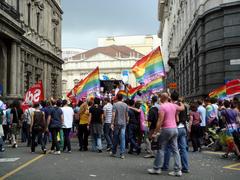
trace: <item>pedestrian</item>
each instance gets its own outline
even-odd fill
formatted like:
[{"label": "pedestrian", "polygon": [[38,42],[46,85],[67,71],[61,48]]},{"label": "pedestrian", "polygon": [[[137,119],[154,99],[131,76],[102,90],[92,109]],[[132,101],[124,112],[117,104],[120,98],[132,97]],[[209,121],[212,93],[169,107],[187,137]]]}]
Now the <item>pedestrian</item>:
[{"label": "pedestrian", "polygon": [[100,105],[100,99],[96,97],[95,96],[93,105],[89,110],[89,125],[92,138],[92,150],[95,151],[97,150],[100,154],[102,151],[102,140],[101,140],[103,128],[102,123],[103,125],[103,110],[101,106]]},{"label": "pedestrian", "polygon": [[128,114],[129,119],[128,124],[128,136],[130,144],[130,149],[128,153],[131,154],[133,154],[134,150],[133,152],[134,148],[135,150],[139,156],[141,149],[137,141],[137,135],[139,134],[140,130],[140,112],[135,111],[133,108],[135,105],[135,104],[134,100],[129,100],[128,105],[129,105]]},{"label": "pedestrian", "polygon": [[12,108],[10,114],[11,114],[10,116],[11,120],[10,124],[11,128],[10,132],[11,130],[12,146],[13,148],[17,148],[18,144],[17,146],[17,136],[19,133],[20,127],[21,129],[21,124],[23,116],[23,112],[21,108],[20,107],[20,102],[16,100],[14,102],[13,100]]},{"label": "pedestrian", "polygon": [[33,104],[32,102],[28,102],[28,108],[24,111],[23,120],[23,124],[22,129],[26,129],[26,133],[27,145],[29,148],[31,145],[31,139],[30,132],[30,128],[32,121],[32,113],[36,110],[33,108]]},{"label": "pedestrian", "polygon": [[87,151],[88,149],[88,141],[89,131],[88,127],[89,115],[89,108],[92,104],[92,103],[90,100],[89,102],[85,102],[80,106],[79,115],[80,121],[79,119],[78,133],[79,147],[79,151]]},{"label": "pedestrian", "polygon": [[46,125],[45,114],[40,109],[40,105],[41,104],[38,103],[34,104],[34,109],[35,109],[33,113],[32,114],[32,118],[30,127],[31,139],[31,152],[34,153],[35,151],[35,147],[37,143],[36,140],[37,137],[37,141],[40,142],[41,146],[41,148],[44,154],[46,154],[47,150],[46,148],[46,144],[44,142],[44,133],[46,130]]},{"label": "pedestrian", "polygon": [[[172,104],[173,103],[177,105],[180,105],[179,101],[180,102],[182,102],[184,105],[184,110],[179,112],[177,115],[178,120],[177,125],[178,135],[177,139],[179,152],[181,160],[182,169],[180,170],[184,173],[189,173],[189,163],[188,152],[187,133],[187,127],[186,123],[188,122],[188,113],[186,105],[184,103],[184,99],[182,98],[179,100],[179,95],[175,90],[171,95]],[[162,170],[167,171],[169,168],[169,164],[170,158],[172,151],[170,144],[168,144],[165,150],[164,157],[164,161],[163,165]]]},{"label": "pedestrian", "polygon": [[72,108],[68,106],[67,100],[63,100],[62,103],[63,107],[61,108],[63,112],[64,119],[63,124],[64,141],[64,144],[63,151],[65,151],[67,147],[68,148],[68,152],[71,153],[71,148],[70,137],[70,133],[73,123],[74,112]]},{"label": "pedestrian", "polygon": [[116,156],[117,151],[117,147],[119,143],[119,139],[120,141],[120,156],[123,160],[125,158],[124,153],[125,155],[125,140],[126,126],[128,119],[128,107],[126,103],[122,102],[123,98],[124,97],[120,94],[117,94],[117,102],[113,104],[113,116],[111,124],[111,128],[113,129],[113,146],[111,154],[112,156]]},{"label": "pedestrian", "polygon": [[190,114],[189,129],[190,138],[192,142],[193,150],[194,151],[192,152],[201,151],[201,145],[200,141],[201,135],[201,127],[200,125],[201,121],[200,114],[201,113],[197,112],[198,106],[196,103],[192,103],[190,106],[190,110],[191,110]]},{"label": "pedestrian", "polygon": [[5,150],[3,146],[4,146],[4,138],[3,140],[4,133],[2,124],[4,119],[4,113],[2,107],[0,107],[0,152],[4,152]]},{"label": "pedestrian", "polygon": [[6,140],[9,140],[9,144],[11,144],[10,139],[11,139],[10,134],[10,122],[11,120],[10,115],[11,109],[9,104],[7,103],[6,102],[6,107],[3,111],[4,115],[2,126],[3,126],[4,136],[3,141],[6,142]]},{"label": "pedestrian", "polygon": [[204,136],[206,132],[206,124],[207,126],[206,117],[206,109],[203,105],[203,101],[204,100],[200,99],[197,101],[198,105],[198,110],[197,110],[200,114],[201,123],[200,124],[200,139],[201,145],[205,144],[204,140]]},{"label": "pedestrian", "polygon": [[110,151],[112,148],[112,131],[111,127],[112,117],[112,111],[113,107],[110,101],[110,97],[109,99],[108,97],[104,99],[105,104],[103,108],[104,114],[104,126],[103,131],[104,129],[104,134],[107,144],[107,151]]},{"label": "pedestrian", "polygon": [[63,113],[61,109],[62,101],[60,99],[55,102],[54,100],[52,103],[53,107],[50,114],[48,118],[48,123],[52,137],[52,141],[51,152],[52,153],[59,155],[61,154],[60,149],[60,145],[57,136],[60,135],[60,130],[62,126],[64,120]]},{"label": "pedestrian", "polygon": [[156,102],[158,102],[158,98],[157,96],[153,96],[151,100],[151,105],[152,105],[149,110],[147,120],[148,120],[149,128],[147,143],[148,142],[147,148],[147,152],[148,154],[143,158],[152,158],[154,157],[154,153],[152,148],[151,147],[151,142],[149,141],[152,141],[152,133],[153,135],[155,128],[156,130],[156,126],[158,119],[159,115],[160,105]]},{"label": "pedestrian", "polygon": [[157,151],[154,163],[152,169],[148,169],[148,173],[153,174],[161,174],[161,167],[163,166],[164,152],[167,145],[170,144],[172,151],[174,159],[174,171],[169,173],[169,175],[176,176],[182,176],[180,157],[178,147],[177,141],[178,135],[177,125],[176,123],[178,119],[176,117],[178,112],[184,110],[184,106],[180,101],[180,106],[177,105],[169,102],[169,95],[166,93],[162,93],[161,96],[161,102],[162,102],[159,113],[159,118],[156,127],[155,131],[154,129],[153,137],[158,138],[159,145],[159,149]]},{"label": "pedestrian", "polygon": [[226,125],[226,132],[228,136],[232,137],[231,142],[227,142],[227,147],[228,145],[226,152],[222,157],[224,158],[228,158],[229,153],[233,150],[240,160],[240,150],[237,143],[239,143],[239,137],[234,136],[238,134],[238,136],[239,136],[238,126],[239,121],[238,117],[238,113],[235,109],[231,109],[230,107],[231,105],[229,101],[225,100],[224,103],[225,109],[221,111],[221,115]]}]

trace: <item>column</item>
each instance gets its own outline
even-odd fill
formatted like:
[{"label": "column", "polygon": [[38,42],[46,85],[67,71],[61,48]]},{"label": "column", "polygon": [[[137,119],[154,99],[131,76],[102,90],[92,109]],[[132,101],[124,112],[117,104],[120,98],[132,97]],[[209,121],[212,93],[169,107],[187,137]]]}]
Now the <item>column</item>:
[{"label": "column", "polygon": [[16,63],[17,67],[16,68],[16,76],[17,74],[16,79],[16,94],[19,98],[21,95],[21,84],[22,80],[21,75],[21,49],[19,43],[17,46],[17,52],[16,59],[17,57]]},{"label": "column", "polygon": [[16,96],[17,90],[16,92],[16,87],[17,83],[16,85],[17,79],[16,80],[17,72],[17,44],[14,40],[11,45],[11,62],[10,66],[11,64],[10,73],[10,96]]},{"label": "column", "polygon": [[24,84],[25,86],[25,60],[26,56],[25,55],[25,51],[22,51],[21,56],[22,56],[21,59],[21,85],[20,83],[21,91],[20,92],[22,96],[24,96],[25,90],[24,91],[25,87]]}]

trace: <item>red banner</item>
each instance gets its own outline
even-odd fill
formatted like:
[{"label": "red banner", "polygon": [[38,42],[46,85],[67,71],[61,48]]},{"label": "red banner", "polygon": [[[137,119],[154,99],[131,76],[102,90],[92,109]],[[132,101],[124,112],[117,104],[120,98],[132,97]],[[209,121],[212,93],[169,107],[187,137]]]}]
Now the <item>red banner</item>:
[{"label": "red banner", "polygon": [[39,82],[35,84],[31,87],[29,88],[24,97],[24,100],[22,105],[23,109],[28,108],[25,106],[27,106],[29,102],[36,103],[40,102],[40,101],[44,100],[44,93],[43,88],[42,81],[39,81]]}]

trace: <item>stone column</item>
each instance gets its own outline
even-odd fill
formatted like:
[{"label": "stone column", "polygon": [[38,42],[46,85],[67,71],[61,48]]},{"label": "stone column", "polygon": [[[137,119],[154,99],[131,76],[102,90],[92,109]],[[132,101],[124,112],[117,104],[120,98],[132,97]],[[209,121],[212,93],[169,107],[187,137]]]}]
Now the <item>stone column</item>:
[{"label": "stone column", "polygon": [[18,97],[21,97],[21,85],[22,81],[21,74],[21,49],[19,43],[17,46],[17,52],[16,59],[17,57],[16,63],[17,67],[16,68],[16,76],[17,74],[16,79],[16,93]]},{"label": "stone column", "polygon": [[16,93],[17,93],[16,89],[17,85],[17,76],[16,78],[17,74],[17,44],[14,40],[11,45],[11,62],[10,66],[11,64],[10,73],[10,96],[15,97],[16,97]]}]

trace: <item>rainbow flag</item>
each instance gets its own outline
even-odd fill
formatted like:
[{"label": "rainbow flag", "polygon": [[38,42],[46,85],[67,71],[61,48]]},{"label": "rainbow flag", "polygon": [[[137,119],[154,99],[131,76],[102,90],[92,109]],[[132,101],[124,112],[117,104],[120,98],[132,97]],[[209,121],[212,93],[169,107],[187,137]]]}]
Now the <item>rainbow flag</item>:
[{"label": "rainbow flag", "polygon": [[141,108],[145,115],[147,115],[147,114],[149,110],[149,108],[147,104],[145,103],[144,102],[141,106]]},{"label": "rainbow flag", "polygon": [[141,83],[147,84],[153,80],[157,78],[161,77],[165,75],[164,65],[162,56],[161,52],[160,47],[158,47],[147,55],[138,60],[132,68],[132,72],[133,72],[138,82]]},{"label": "rainbow flag", "polygon": [[76,100],[77,99],[85,98],[89,95],[87,94],[94,94],[99,93],[100,89],[99,71],[99,70],[98,66],[96,69],[89,74],[86,78],[81,81],[75,89]]},{"label": "rainbow flag", "polygon": [[209,92],[209,97],[213,98],[213,97],[221,99],[222,98],[226,97],[227,93],[226,95],[226,85],[224,85],[216,89],[214,89],[210,94]]},{"label": "rainbow flag", "polygon": [[140,85],[134,88],[129,89],[128,92],[128,96],[130,99],[134,98],[134,97],[137,93],[139,91],[142,89],[143,85]]},{"label": "rainbow flag", "polygon": [[154,93],[159,92],[164,89],[164,87],[163,78],[161,77],[158,78],[150,82],[143,87],[141,91],[143,93]]}]

